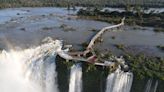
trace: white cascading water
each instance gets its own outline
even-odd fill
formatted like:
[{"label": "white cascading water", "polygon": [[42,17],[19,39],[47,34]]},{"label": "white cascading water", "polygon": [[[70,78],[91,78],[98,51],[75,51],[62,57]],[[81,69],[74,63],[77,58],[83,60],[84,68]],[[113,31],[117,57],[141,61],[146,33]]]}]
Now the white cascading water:
[{"label": "white cascading water", "polygon": [[157,90],[158,84],[158,80],[155,81],[154,86],[153,83],[153,79],[149,79],[147,82],[145,89],[145,91],[143,92],[156,92]]},{"label": "white cascading water", "polygon": [[54,40],[56,41],[50,41],[42,45],[35,48],[28,49],[19,51],[12,51],[14,50],[8,51],[4,51],[4,49],[0,55],[0,88],[1,92],[58,92],[58,87],[56,81],[57,83],[56,77],[57,79],[57,74],[55,70],[56,69],[55,60],[56,54],[55,52],[56,50],[61,48],[61,42],[58,40]]},{"label": "white cascading water", "polygon": [[71,67],[70,79],[69,88],[69,92],[82,92],[82,69],[80,64],[76,64]]},{"label": "white cascading water", "polygon": [[106,88],[106,92],[130,92],[130,91],[132,84],[133,78],[133,74],[129,72],[126,72],[122,71],[119,67],[116,71],[108,75],[107,79]]},{"label": "white cascading water", "polygon": [[147,81],[147,82],[145,90],[145,92],[150,92],[152,84],[152,81],[154,80],[150,79]]},{"label": "white cascading water", "polygon": [[156,92],[157,90],[158,84],[158,80],[156,80],[153,92]]}]

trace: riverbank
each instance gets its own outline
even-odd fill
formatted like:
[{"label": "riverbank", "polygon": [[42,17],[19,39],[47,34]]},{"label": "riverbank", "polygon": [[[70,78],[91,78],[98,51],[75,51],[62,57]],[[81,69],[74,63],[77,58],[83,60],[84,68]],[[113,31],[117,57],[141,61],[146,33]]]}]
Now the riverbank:
[{"label": "riverbank", "polygon": [[136,0],[131,1],[125,0],[120,0],[122,1],[118,0],[113,1],[111,0],[101,0],[103,1],[97,0],[77,0],[79,1],[75,0],[18,0],[20,1],[14,0],[1,0],[0,3],[0,7],[3,8],[7,8],[24,7],[53,7],[51,6],[60,7],[74,6],[87,7],[109,7],[122,8],[135,6],[139,6],[147,8],[151,7],[158,8],[164,7],[164,1],[160,0],[162,1],[155,0],[151,1],[153,0],[144,0],[140,1]]},{"label": "riverbank", "polygon": [[133,26],[140,25],[138,26],[149,27],[154,27],[154,31],[157,32],[164,32],[164,12],[160,12],[152,10],[148,12],[146,12],[146,10],[131,11],[127,11],[120,9],[120,12],[119,9],[116,11],[112,11],[108,9],[101,9],[103,10],[96,8],[87,8],[83,9],[83,8],[79,10],[77,14],[80,18],[89,19],[91,19],[105,22],[112,23],[119,23],[120,19],[124,17],[126,17],[125,23],[128,25]]},{"label": "riverbank", "polygon": [[[35,47],[39,46],[43,38],[47,37],[51,37],[54,39],[58,39],[63,40],[64,43],[73,45],[73,48],[69,49],[72,51],[78,51],[85,47],[90,40],[101,28],[112,25],[108,23],[87,19],[83,19],[76,17],[76,11],[69,11],[65,8],[44,7],[40,8],[34,8],[28,7],[30,8],[17,8],[1,10],[0,13],[0,17],[2,17],[0,25],[0,41],[1,45],[0,46],[2,49],[9,50],[13,49],[17,50]],[[152,28],[135,29],[130,26],[124,26],[116,31],[110,32],[106,32],[102,37],[103,40],[100,41],[100,43],[96,44],[95,49],[97,53],[100,57],[105,59],[104,55],[100,53],[110,52],[115,56],[126,56],[126,52],[130,52],[129,56],[132,56],[126,60],[132,61],[128,64],[133,67],[134,67],[133,71],[139,73],[143,71],[142,76],[147,76],[147,68],[143,67],[140,69],[142,62],[147,60],[143,66],[148,64],[149,58],[151,57],[155,58],[151,64],[156,66],[157,63],[157,68],[158,70],[158,60],[161,62],[158,58],[163,57],[163,52],[156,47],[160,45],[162,46],[164,41],[164,33],[159,33],[153,32]],[[157,71],[157,75],[154,75],[155,69],[156,67],[152,66],[153,69],[148,68],[148,72],[153,70],[152,74],[156,78],[161,71]],[[141,58],[136,55],[140,55],[140,53],[144,53],[143,59],[139,59]],[[105,56],[107,61],[109,57]],[[137,65],[135,61],[138,61]],[[7,13],[7,15],[3,14]],[[137,66],[132,66],[135,65]]]}]

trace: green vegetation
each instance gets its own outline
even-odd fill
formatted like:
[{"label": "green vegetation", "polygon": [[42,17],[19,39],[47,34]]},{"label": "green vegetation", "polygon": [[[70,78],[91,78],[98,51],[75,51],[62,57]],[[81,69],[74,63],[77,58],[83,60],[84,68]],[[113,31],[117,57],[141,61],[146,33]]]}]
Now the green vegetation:
[{"label": "green vegetation", "polygon": [[110,23],[119,23],[121,18],[126,17],[125,23],[129,25],[137,25],[141,26],[156,27],[154,31],[163,32],[164,28],[164,12],[158,13],[154,13],[154,11],[151,12],[147,14],[148,13],[144,13],[144,8],[135,8],[135,7],[130,11],[123,11],[121,12],[117,11],[101,10],[100,8],[92,7],[93,8],[81,9],[79,10],[77,14],[80,18],[84,18],[96,20]]},{"label": "green vegetation", "polygon": [[[149,77],[150,78],[154,78],[164,80],[164,58],[160,57],[150,57],[146,56],[143,54],[139,54],[135,55],[127,53],[122,56],[124,57],[126,62],[130,68],[130,72],[131,70],[134,74],[135,76],[136,74],[136,78],[141,79]],[[101,54],[99,53],[97,54],[99,58],[103,59],[104,60],[112,60],[110,59],[114,56],[116,56],[111,53],[113,52],[108,52],[106,53]],[[122,45],[116,45],[120,48],[122,49],[125,47]]]},{"label": "green vegetation", "polygon": [[119,49],[122,50],[126,49],[124,48],[126,47],[122,44],[115,44],[114,46]]},{"label": "green vegetation", "polygon": [[76,29],[75,29],[71,26],[64,24],[63,24],[59,27],[63,29],[63,31],[76,31]]},{"label": "green vegetation", "polygon": [[88,31],[97,32],[100,30],[96,29],[92,29]]},{"label": "green vegetation", "polygon": [[154,28],[154,31],[157,32],[164,32],[164,28]]},{"label": "green vegetation", "polygon": [[97,70],[98,69],[94,66],[96,65],[91,64],[87,67],[86,72],[93,71]]},{"label": "green vegetation", "polygon": [[136,0],[128,1],[130,0],[1,0],[0,3],[0,8],[4,8],[19,7],[44,7],[42,6],[47,7],[47,6],[50,7],[55,6],[60,7],[67,6],[69,10],[71,8],[69,7],[76,8],[73,6],[86,6],[84,7],[88,6],[105,7],[107,6],[112,7],[126,7],[127,10],[130,10],[131,6],[136,6],[153,7],[163,7],[164,5],[164,1],[160,0],[144,0],[140,1]]},{"label": "green vegetation", "polygon": [[69,69],[73,66],[74,62],[72,61],[73,62],[68,61],[64,61],[63,64],[64,64],[68,67],[66,68]]},{"label": "green vegetation", "polygon": [[20,30],[25,31],[26,31],[26,28],[20,28]]},{"label": "green vegetation", "polygon": [[83,42],[82,44],[81,42],[81,46],[83,47],[84,50],[88,45],[88,43],[87,42]]},{"label": "green vegetation", "polygon": [[51,30],[55,27],[43,27],[42,30]]},{"label": "green vegetation", "polygon": [[[150,57],[146,56],[143,54],[134,55],[127,53],[128,54],[124,54],[123,56],[125,60],[129,67],[130,71],[132,71],[136,77],[136,78],[140,79],[147,78],[152,78],[164,80],[164,58],[160,57]],[[97,54],[99,58],[103,59],[104,60],[111,60],[114,55],[110,52],[106,52],[108,53],[99,54],[101,53]]]},{"label": "green vegetation", "polygon": [[[102,11],[101,8],[94,7],[90,7],[86,9],[80,9],[78,13],[76,14],[81,18],[85,18],[90,19],[107,22],[112,23],[119,23],[121,18],[125,16],[126,16],[126,21],[125,19],[126,24],[133,25],[148,26],[152,27],[156,27],[154,30],[154,31],[159,32],[164,32],[163,30],[164,28],[164,12],[160,13],[154,13],[153,11],[148,14],[144,13],[144,9],[140,7],[134,7],[134,10],[130,11],[130,9],[127,9],[127,10],[123,12],[111,11],[106,10]],[[125,52],[124,57],[128,64],[130,68],[130,72],[131,71],[135,74],[138,79],[149,78],[154,78],[164,80],[164,58],[154,57],[149,57],[142,54],[136,54],[138,55],[130,54],[126,54],[125,50],[125,46],[122,44],[115,44],[114,46],[119,49],[124,51]],[[101,54],[99,53],[97,54],[97,51],[95,51],[98,56],[99,58],[104,59],[111,59],[109,58],[113,55],[111,53]],[[164,47],[162,46],[156,46],[162,50],[164,50]],[[115,37],[112,37],[112,39],[115,39]]]},{"label": "green vegetation", "polygon": [[48,0],[49,1],[45,0],[26,0],[28,1],[20,0],[1,0],[0,3],[0,8],[6,8],[21,7],[35,7],[50,6],[57,6],[60,5],[56,2],[55,4],[55,2],[51,0],[52,1]]},{"label": "green vegetation", "polygon": [[113,36],[110,38],[114,39],[117,37]]},{"label": "green vegetation", "polygon": [[164,58],[152,57],[147,57],[142,54],[134,56],[135,55],[132,55],[128,54],[124,56],[126,61],[129,61],[126,63],[128,63],[131,69],[131,70],[137,77],[138,78],[142,79],[142,78],[146,77],[155,78],[159,79],[164,80]]},{"label": "green vegetation", "polygon": [[160,50],[164,51],[164,46],[158,45],[157,48],[162,49]]}]

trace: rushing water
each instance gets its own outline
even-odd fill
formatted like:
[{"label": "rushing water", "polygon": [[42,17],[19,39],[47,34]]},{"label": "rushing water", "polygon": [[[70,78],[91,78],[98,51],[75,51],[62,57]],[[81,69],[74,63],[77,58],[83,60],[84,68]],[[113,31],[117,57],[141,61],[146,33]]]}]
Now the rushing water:
[{"label": "rushing water", "polygon": [[152,79],[149,79],[146,85],[146,87],[145,92],[150,92],[151,87],[152,83]]},{"label": "rushing water", "polygon": [[130,91],[132,84],[133,78],[133,74],[129,72],[124,72],[119,69],[118,69],[113,73],[109,74],[107,78],[106,88],[106,92],[130,92]]},{"label": "rushing water", "polygon": [[[46,41],[46,42],[39,46],[23,50],[13,50],[7,51],[3,50],[0,55],[0,73],[1,71],[0,78],[0,88],[1,92],[13,92],[14,89],[14,92],[60,92],[58,88],[57,78],[56,65],[55,61],[58,51],[60,51],[62,46],[62,42],[58,40],[54,41],[50,39]],[[133,80],[133,74],[130,72],[124,72],[119,68],[114,72],[109,74],[107,78],[106,88],[106,92],[130,92]],[[82,92],[83,88],[82,87],[82,69],[81,64],[77,63],[78,64],[75,64],[71,67],[69,83],[69,90],[65,91],[72,92]],[[158,81],[153,82],[153,81],[154,80],[150,79],[145,86],[145,90],[142,91],[147,92],[157,92],[158,85]]]},{"label": "rushing water", "polygon": [[[74,49],[80,49],[82,43],[87,42],[91,39],[90,38],[97,32],[90,31],[94,29],[98,30],[104,27],[108,26],[112,25],[111,24],[103,22],[91,20],[84,19],[80,19],[76,16],[73,15],[78,11],[68,11],[64,8],[47,7],[29,8],[31,7],[27,8],[14,8],[10,9],[0,10],[0,48],[7,49],[8,49],[4,40],[5,39],[9,41],[11,45],[15,47],[24,48],[28,48],[32,46],[38,46],[39,42],[44,38],[48,36],[49,36],[56,39],[61,39],[68,43],[68,44],[72,44]],[[107,32],[102,36],[103,42],[98,45],[96,47],[102,51],[107,49],[108,50],[113,51],[111,52],[117,55],[118,55],[122,52],[113,45],[117,44],[123,44],[128,52],[137,53],[143,53],[146,55],[156,56],[160,56],[163,57],[164,55],[162,51],[155,47],[160,45],[164,45],[164,33],[159,33],[153,32],[153,28],[145,28],[124,26],[123,31],[121,32]],[[67,28],[71,30],[67,31],[61,27],[65,24]],[[18,15],[16,14],[19,13]]]},{"label": "rushing water", "polygon": [[145,91],[143,92],[156,92],[157,90],[158,85],[158,81],[157,79],[153,85],[153,79],[149,79],[147,82],[145,89]]},{"label": "rushing water", "polygon": [[[75,46],[87,41],[88,41],[92,35],[96,33],[88,30],[99,29],[111,25],[107,23],[89,20],[79,19],[74,16],[70,16],[69,14],[73,14],[77,12],[70,12],[63,8],[19,8],[17,9],[8,9],[0,11],[0,47],[7,50],[6,52],[4,49],[0,55],[0,91],[3,92],[59,92],[58,88],[57,79],[56,65],[55,63],[56,51],[61,48],[60,40],[52,41],[45,44],[38,46],[41,42],[39,41],[45,37],[50,36],[54,38],[62,39],[69,44],[73,44],[75,48]],[[109,49],[110,44],[116,44],[121,43],[130,46],[136,46],[142,48],[146,50],[162,56],[164,55],[163,53],[157,49],[155,49],[157,45],[163,45],[164,41],[164,33],[156,33],[152,31],[152,28],[144,30],[139,29],[134,31],[135,30],[131,28],[127,28],[127,30],[122,32],[107,32],[104,36],[104,42],[100,44],[100,49]],[[107,78],[106,88],[106,92],[130,92],[130,90],[133,78],[133,74],[128,72],[124,72],[119,69],[113,73],[109,74]],[[64,90],[64,92],[82,92],[82,68],[78,63],[72,66],[70,73],[70,79],[69,89]],[[143,87],[142,91],[149,92],[156,92],[160,85],[160,81],[152,82],[154,81],[149,80],[146,85],[145,90]],[[72,27],[76,31],[71,31],[65,32],[61,27],[62,24]],[[14,47],[26,48],[30,49],[16,50],[10,50],[13,49],[18,49]],[[110,39],[114,36],[116,36],[116,39]],[[95,84],[91,86],[95,89]],[[21,30],[21,28],[25,28],[25,30]],[[114,48],[114,52],[118,52]],[[17,15],[18,12],[21,15]],[[38,47],[33,47],[31,46],[36,46]],[[93,82],[97,80],[93,80]],[[46,29],[44,28],[49,27]]]},{"label": "rushing water", "polygon": [[44,92],[58,92],[58,86],[56,82],[56,78],[57,74],[55,70],[56,69],[55,60],[56,53],[55,52],[60,46],[59,42],[61,41],[56,40],[42,45],[38,47],[24,50],[18,51],[2,51],[2,53],[0,55],[0,73],[1,71],[0,78],[0,86],[1,92]]},{"label": "rushing water", "polygon": [[82,92],[82,69],[80,64],[76,64],[71,67],[70,80],[69,88],[69,92]]}]

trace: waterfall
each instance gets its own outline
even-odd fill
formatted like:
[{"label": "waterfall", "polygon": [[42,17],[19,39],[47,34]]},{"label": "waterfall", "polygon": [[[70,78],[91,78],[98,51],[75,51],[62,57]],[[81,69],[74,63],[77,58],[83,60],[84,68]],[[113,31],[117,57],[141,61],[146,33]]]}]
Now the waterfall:
[{"label": "waterfall", "polygon": [[156,80],[153,92],[156,92],[157,90],[158,84],[158,80]]},{"label": "waterfall", "polygon": [[116,71],[108,75],[107,79],[106,88],[106,92],[130,92],[130,91],[132,84],[133,78],[133,74],[129,72],[125,72],[120,70],[121,69],[117,69]]},{"label": "waterfall", "polygon": [[82,69],[80,64],[76,64],[71,67],[70,79],[69,88],[69,92],[82,92]]},{"label": "waterfall", "polygon": [[152,79],[149,79],[146,85],[146,87],[145,92],[150,92],[152,84]]},{"label": "waterfall", "polygon": [[45,92],[58,92],[57,79],[57,74],[55,70],[56,68],[55,60],[56,54],[55,52],[56,50],[61,48],[61,44],[60,41],[56,40],[46,43],[45,43],[37,47],[23,50],[19,50],[17,51],[13,50],[7,51],[3,50],[0,55],[0,73],[1,71],[0,78],[0,86],[1,92]]},{"label": "waterfall", "polygon": [[156,92],[157,90],[158,84],[158,80],[155,81],[155,83],[153,83],[153,79],[149,79],[147,82],[145,89],[145,91],[143,92]]}]

